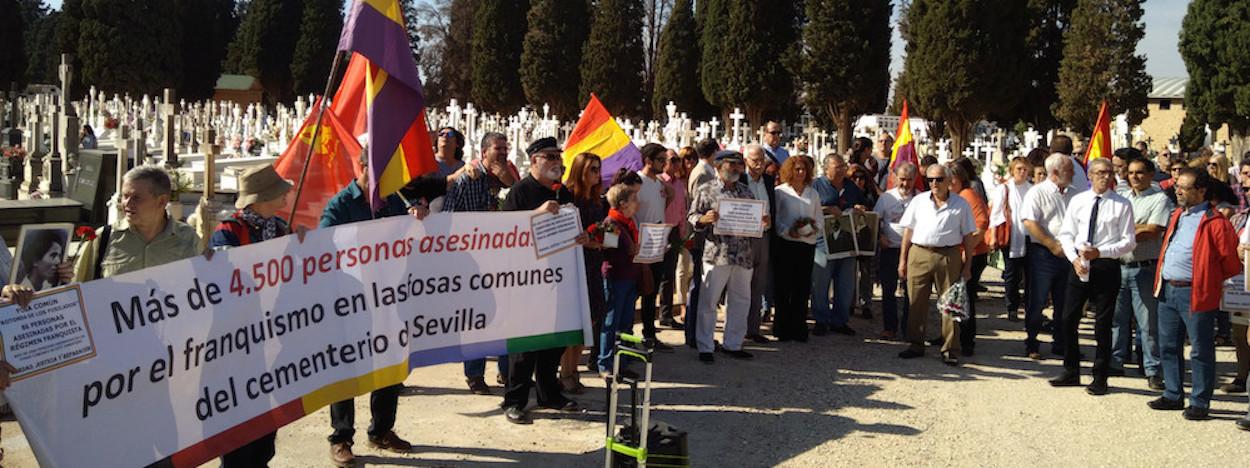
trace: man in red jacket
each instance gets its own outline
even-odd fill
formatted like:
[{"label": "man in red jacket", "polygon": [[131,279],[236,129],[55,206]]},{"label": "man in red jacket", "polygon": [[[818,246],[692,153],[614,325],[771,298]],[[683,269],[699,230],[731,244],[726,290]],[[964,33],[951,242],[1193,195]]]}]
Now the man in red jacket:
[{"label": "man in red jacket", "polygon": [[1230,221],[1211,206],[1208,197],[1211,180],[1208,173],[1186,168],[1176,179],[1175,187],[1179,208],[1173,212],[1164,238],[1155,285],[1155,295],[1159,299],[1158,314],[1160,357],[1164,375],[1165,391],[1160,398],[1148,403],[1155,410],[1183,410],[1183,375],[1184,363],[1181,354],[1186,336],[1181,330],[1186,330],[1191,345],[1192,389],[1189,406],[1182,415],[1189,420],[1208,420],[1209,404],[1215,384],[1214,312],[1219,309],[1224,281],[1240,272],[1241,266],[1236,253],[1237,237]]}]

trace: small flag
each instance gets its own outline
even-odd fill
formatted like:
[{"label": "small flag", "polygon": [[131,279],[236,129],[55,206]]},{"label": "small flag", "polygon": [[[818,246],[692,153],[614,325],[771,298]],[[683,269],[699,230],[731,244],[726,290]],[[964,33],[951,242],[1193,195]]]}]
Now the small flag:
[{"label": "small flag", "polygon": [[[891,176],[899,162],[911,163],[916,168],[916,176],[914,180],[914,186],[917,191],[923,190],[924,175],[921,170],[914,140],[910,127],[908,102],[904,99],[895,141],[891,153],[891,159],[889,165]],[[893,188],[895,183],[893,177],[888,177],[887,188]]]},{"label": "small flag", "polygon": [[297,206],[293,206],[294,218],[288,221],[292,227],[303,226],[312,230],[318,226],[320,217],[328,201],[353,180],[359,172],[358,159],[361,148],[355,137],[341,124],[331,109],[325,109],[306,174],[303,170],[308,151],[313,142],[317,111],[322,101],[318,99],[296,136],[275,163],[275,169],[283,178],[298,181],[303,174],[303,185]]},{"label": "small flag", "polygon": [[1084,165],[1087,169],[1090,161],[1099,158],[1110,158],[1112,154],[1110,135],[1110,117],[1107,103],[1105,100],[1101,102],[1099,114],[1084,157]]},{"label": "small flag", "polygon": [[589,101],[573,131],[566,142],[563,157],[565,166],[570,167],[575,156],[586,151],[601,156],[601,175],[606,186],[621,167],[636,171],[642,169],[641,152],[593,93]]},{"label": "small flag", "polygon": [[[402,12],[398,0],[356,0],[340,36],[338,51],[353,51],[368,61],[368,65],[363,74],[364,102],[355,104],[367,108],[368,152],[371,206],[376,210],[381,206],[383,198],[396,192],[414,178],[437,169],[425,114],[425,106],[419,74],[411,52]],[[343,86],[359,87],[361,83],[358,77],[356,82],[345,82]],[[359,115],[344,108],[344,117]],[[357,129],[360,123],[353,118],[352,126]]]}]

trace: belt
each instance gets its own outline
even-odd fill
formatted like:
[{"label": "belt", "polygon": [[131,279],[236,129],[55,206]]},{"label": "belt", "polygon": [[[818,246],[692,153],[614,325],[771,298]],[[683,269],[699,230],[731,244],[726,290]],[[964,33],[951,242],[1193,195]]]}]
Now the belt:
[{"label": "belt", "polygon": [[918,244],[911,244],[914,246],[933,251],[943,250],[955,248],[960,246],[959,244],[948,246],[929,246]]},{"label": "belt", "polygon": [[1166,284],[1173,287],[1182,288],[1192,287],[1192,281],[1164,280]]},{"label": "belt", "polygon": [[1150,259],[1146,260],[1142,260],[1129,262],[1121,262],[1121,265],[1131,268],[1146,266],[1152,265],[1157,263],[1157,259]]}]

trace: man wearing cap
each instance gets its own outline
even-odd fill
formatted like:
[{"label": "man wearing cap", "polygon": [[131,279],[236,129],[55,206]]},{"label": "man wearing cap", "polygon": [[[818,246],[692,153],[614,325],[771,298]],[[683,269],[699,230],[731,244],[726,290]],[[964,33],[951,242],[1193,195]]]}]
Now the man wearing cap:
[{"label": "man wearing cap", "polygon": [[[410,214],[419,220],[429,213],[424,199],[418,200],[417,204],[409,208],[398,194],[384,196],[382,206],[376,211],[371,207],[368,192],[370,182],[368,152],[366,148],[361,150],[359,162],[361,167],[360,175],[331,199],[322,213],[319,226],[328,227],[370,220],[378,218]],[[368,430],[368,445],[374,448],[401,453],[411,451],[411,444],[397,436],[392,430],[396,419],[398,400],[403,384],[397,384],[373,391],[370,395],[371,424]],[[331,460],[336,466],[350,466],[355,462],[351,448],[354,435],[355,407],[353,398],[331,404],[330,414],[333,433],[329,436]]]},{"label": "man wearing cap", "polygon": [[[711,229],[719,219],[717,210],[720,202],[726,199],[755,199],[750,189],[740,181],[746,165],[740,152],[726,150],[716,153],[717,178],[700,186],[693,200],[688,218],[696,230],[706,235],[702,257],[703,269],[697,315],[697,344],[700,361],[710,364],[714,361],[714,333],[719,297],[727,291],[727,301],[725,325],[723,336],[725,353],[737,359],[750,359],[754,356],[743,350],[742,345],[746,334],[747,316],[750,300],[753,254],[752,238],[717,234]],[[766,212],[761,219],[762,226],[767,228],[771,220]]]},{"label": "man wearing cap", "polygon": [[156,166],[145,165],[133,168],[123,176],[122,201],[124,219],[117,223],[97,229],[97,237],[81,247],[81,253],[75,265],[74,280],[80,282],[114,276],[199,255],[199,237],[191,226],[168,216],[166,209],[172,195],[172,184],[168,173]]},{"label": "man wearing cap", "polygon": [[[287,206],[286,199],[292,184],[280,176],[270,164],[246,170],[240,178],[240,190],[235,204],[237,211],[220,222],[209,240],[208,247],[212,250],[222,250],[261,242],[290,234],[289,224],[277,215],[278,211]],[[226,454],[221,457],[223,467],[265,466],[275,455],[276,430],[250,442]]]},{"label": "man wearing cap", "polygon": [[[578,403],[562,395],[557,372],[565,347],[558,347],[509,355],[508,383],[502,404],[507,421],[517,424],[531,424],[526,412],[531,388],[536,389],[538,406],[572,412],[581,410]],[[509,189],[502,205],[502,211],[522,211],[542,208],[551,211],[558,209],[558,205],[573,203],[572,193],[559,183],[564,171],[561,151],[554,137],[545,137],[532,142],[525,151],[530,157],[529,173]]]}]

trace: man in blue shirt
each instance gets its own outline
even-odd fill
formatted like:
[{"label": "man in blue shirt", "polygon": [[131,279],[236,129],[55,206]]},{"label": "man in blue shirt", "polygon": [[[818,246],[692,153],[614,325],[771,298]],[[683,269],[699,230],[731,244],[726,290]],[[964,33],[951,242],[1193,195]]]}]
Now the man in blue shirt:
[{"label": "man in blue shirt", "polygon": [[[818,258],[813,267],[812,282],[812,310],[817,324],[811,333],[816,336],[825,336],[831,331],[846,335],[854,335],[855,331],[848,326],[855,285],[855,257],[833,259]],[[848,165],[842,157],[836,154],[831,154],[825,158],[824,174],[813,181],[813,187],[817,190],[826,215],[837,217],[842,215],[844,210],[865,211],[867,201],[862,191],[854,184],[846,180]],[[817,249],[816,256],[828,255],[827,249],[822,242]],[[834,303],[831,310],[829,295],[831,282],[834,289]]]}]

